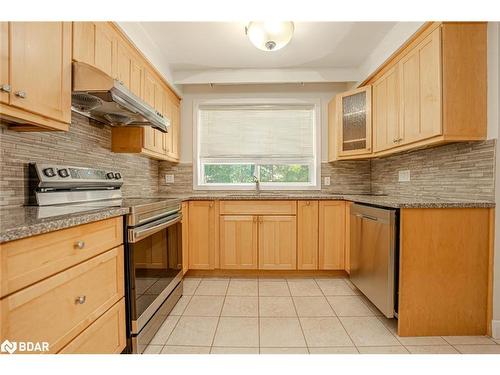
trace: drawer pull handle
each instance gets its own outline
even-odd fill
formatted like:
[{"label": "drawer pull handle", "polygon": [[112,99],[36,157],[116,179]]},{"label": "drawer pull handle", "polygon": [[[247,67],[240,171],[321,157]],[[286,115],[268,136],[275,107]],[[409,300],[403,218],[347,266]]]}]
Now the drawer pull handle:
[{"label": "drawer pull handle", "polygon": [[83,296],[79,296],[75,299],[75,303],[78,304],[82,305],[83,304],[86,302],[86,297],[85,295]]},{"label": "drawer pull handle", "polygon": [[15,95],[20,98],[25,99],[27,96],[26,92],[22,91],[17,91],[16,90]]},{"label": "drawer pull handle", "polygon": [[8,84],[1,84],[0,87],[0,91],[7,93],[10,93],[11,91],[11,86]]},{"label": "drawer pull handle", "polygon": [[85,246],[85,242],[83,241],[78,241],[75,243],[75,247],[79,249],[83,249]]}]

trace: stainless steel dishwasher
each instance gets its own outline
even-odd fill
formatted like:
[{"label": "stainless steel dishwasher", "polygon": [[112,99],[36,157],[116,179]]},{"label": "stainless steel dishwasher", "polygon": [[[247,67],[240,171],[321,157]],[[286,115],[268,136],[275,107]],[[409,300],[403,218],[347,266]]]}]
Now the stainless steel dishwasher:
[{"label": "stainless steel dishwasher", "polygon": [[360,204],[352,204],[350,215],[351,223],[350,238],[351,242],[350,267],[350,278],[353,283],[386,317],[391,318],[395,316],[395,304],[397,280],[396,261],[397,230],[396,223],[396,209],[379,208]]}]

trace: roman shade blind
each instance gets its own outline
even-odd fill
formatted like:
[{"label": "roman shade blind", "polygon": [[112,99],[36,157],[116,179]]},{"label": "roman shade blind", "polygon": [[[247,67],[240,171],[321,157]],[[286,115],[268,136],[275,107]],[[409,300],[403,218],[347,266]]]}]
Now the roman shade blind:
[{"label": "roman shade blind", "polygon": [[310,161],[314,156],[314,106],[310,105],[208,105],[199,107],[198,153],[199,159],[220,159],[282,160],[287,159]]}]

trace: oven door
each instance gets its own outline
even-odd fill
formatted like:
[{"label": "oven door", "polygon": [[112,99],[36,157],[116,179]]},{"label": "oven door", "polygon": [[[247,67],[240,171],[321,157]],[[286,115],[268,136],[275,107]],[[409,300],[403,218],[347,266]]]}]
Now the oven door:
[{"label": "oven door", "polygon": [[127,241],[128,283],[127,287],[128,291],[130,322],[130,335],[138,335],[182,280],[182,242],[181,213],[176,213],[146,224],[127,230]]}]

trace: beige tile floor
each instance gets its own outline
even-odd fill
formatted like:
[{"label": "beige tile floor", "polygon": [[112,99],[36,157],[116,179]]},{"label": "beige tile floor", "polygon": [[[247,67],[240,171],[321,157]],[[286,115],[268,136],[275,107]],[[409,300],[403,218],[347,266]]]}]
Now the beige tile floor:
[{"label": "beige tile floor", "polygon": [[185,278],[184,283],[184,294],[145,351],[149,354],[353,354],[449,354],[468,353],[500,354],[500,342],[484,336],[465,337],[459,336],[447,337],[399,337],[396,333],[396,321],[385,317],[345,278],[293,278],[289,279],[251,278],[206,278]]}]

